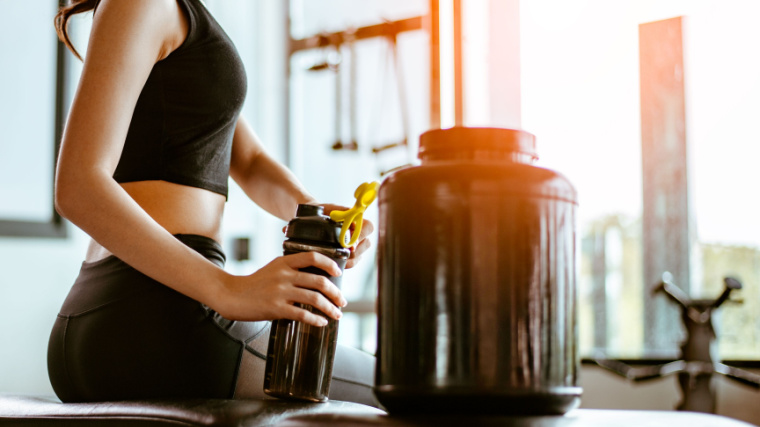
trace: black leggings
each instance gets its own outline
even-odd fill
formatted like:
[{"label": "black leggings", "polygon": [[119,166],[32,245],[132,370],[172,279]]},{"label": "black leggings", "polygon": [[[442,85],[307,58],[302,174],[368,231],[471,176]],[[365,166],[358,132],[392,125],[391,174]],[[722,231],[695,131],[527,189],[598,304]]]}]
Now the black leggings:
[{"label": "black leggings", "polygon": [[[63,402],[78,402],[165,398],[234,398],[263,397],[263,375],[270,325],[269,321],[253,322],[228,321],[206,306],[147,277],[113,255],[102,260],[90,263],[85,262],[54,324],[48,347],[48,368],[50,380],[57,395]],[[377,406],[371,389],[374,378],[374,357],[362,351],[340,345],[336,355],[330,394],[331,399],[357,402]],[[212,239],[195,235],[176,235],[178,239],[221,267],[226,260],[220,245]]]}]

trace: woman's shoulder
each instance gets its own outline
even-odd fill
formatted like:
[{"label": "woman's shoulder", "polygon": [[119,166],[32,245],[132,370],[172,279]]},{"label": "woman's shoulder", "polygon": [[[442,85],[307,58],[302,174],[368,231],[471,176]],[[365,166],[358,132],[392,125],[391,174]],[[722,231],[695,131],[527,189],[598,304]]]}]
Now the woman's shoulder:
[{"label": "woman's shoulder", "polygon": [[91,37],[101,37],[110,38],[115,42],[120,41],[127,42],[131,40],[135,42],[149,40],[149,45],[156,45],[160,46],[159,60],[166,56],[184,41],[188,30],[187,18],[180,7],[177,0],[101,0],[95,13]]},{"label": "woman's shoulder", "polygon": [[99,15],[115,13],[120,15],[125,18],[136,17],[140,17],[146,19],[153,17],[164,17],[172,15],[178,11],[178,0],[99,0],[95,15],[96,19]]}]

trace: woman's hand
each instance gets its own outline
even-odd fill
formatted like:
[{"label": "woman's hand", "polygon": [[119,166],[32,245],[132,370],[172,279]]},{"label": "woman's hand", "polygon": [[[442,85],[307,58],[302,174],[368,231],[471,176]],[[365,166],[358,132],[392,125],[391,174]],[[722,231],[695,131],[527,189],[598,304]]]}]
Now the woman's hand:
[{"label": "woman's hand", "polygon": [[324,326],[328,323],[324,317],[293,305],[297,303],[310,305],[336,320],[342,316],[339,307],[344,307],[347,303],[338,288],[325,277],[298,270],[307,267],[316,267],[333,276],[341,276],[341,270],[335,262],[326,256],[315,252],[303,252],[279,257],[249,276],[232,276],[218,297],[218,301],[214,308],[226,319],[251,321],[260,320],[287,319],[299,321],[315,326]]},{"label": "woman's hand", "polygon": [[[354,267],[358,262],[365,251],[371,246],[371,242],[368,237],[374,230],[374,225],[367,219],[363,220],[359,237],[355,246],[350,248],[351,254],[345,268],[348,269]],[[324,209],[324,214],[329,216],[330,212],[334,210],[339,210],[343,211],[348,209],[347,207],[331,204],[320,204]],[[350,231],[353,233],[353,224]]]}]

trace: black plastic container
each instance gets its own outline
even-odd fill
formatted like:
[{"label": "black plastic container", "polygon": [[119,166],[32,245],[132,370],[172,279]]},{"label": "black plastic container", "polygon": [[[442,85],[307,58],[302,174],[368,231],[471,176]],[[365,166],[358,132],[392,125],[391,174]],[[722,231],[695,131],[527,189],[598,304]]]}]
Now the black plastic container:
[{"label": "black plastic container", "polygon": [[[318,327],[291,320],[282,319],[273,321],[269,341],[265,371],[264,392],[272,396],[287,399],[316,402],[323,402],[328,400],[334,358],[337,342],[338,322],[310,305],[296,304],[300,307],[324,317],[329,321],[325,327]],[[322,214],[324,209],[320,206],[300,204],[298,208],[296,217],[289,222],[286,232],[287,239],[283,244],[285,255],[301,252],[315,251],[323,254],[334,260],[342,271],[350,254],[349,250],[341,246],[339,239],[341,224]],[[311,267],[300,270],[324,276],[337,286],[341,285],[341,276],[334,277],[319,269]]]},{"label": "black plastic container", "polygon": [[575,240],[576,190],[561,174],[531,165],[536,158],[534,135],[518,130],[490,128],[454,128],[427,132],[421,136],[419,156],[423,164],[395,172],[384,181],[379,192],[379,245],[378,345],[375,396],[392,413],[562,414],[580,404],[581,389],[577,384],[579,361],[577,354]]}]

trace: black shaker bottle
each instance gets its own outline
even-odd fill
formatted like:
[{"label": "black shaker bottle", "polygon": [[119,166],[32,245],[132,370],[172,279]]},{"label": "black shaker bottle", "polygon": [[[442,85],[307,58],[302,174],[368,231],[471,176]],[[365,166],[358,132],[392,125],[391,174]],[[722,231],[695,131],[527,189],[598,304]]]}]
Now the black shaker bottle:
[{"label": "black shaker bottle", "polygon": [[[281,319],[273,321],[270,335],[265,369],[264,390],[266,394],[280,398],[316,402],[323,402],[327,400],[331,381],[333,363],[337,342],[338,322],[310,305],[296,304],[300,307],[326,318],[328,322],[325,327],[317,327],[293,320]],[[323,207],[299,203],[296,215],[288,224],[286,232],[286,240],[283,245],[285,255],[314,251],[325,255],[334,260],[342,271],[350,254],[349,249],[343,247],[340,242],[341,222],[336,222],[323,214]],[[325,276],[340,289],[341,276],[334,277],[315,267],[301,268],[301,271]]]}]

